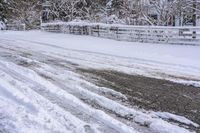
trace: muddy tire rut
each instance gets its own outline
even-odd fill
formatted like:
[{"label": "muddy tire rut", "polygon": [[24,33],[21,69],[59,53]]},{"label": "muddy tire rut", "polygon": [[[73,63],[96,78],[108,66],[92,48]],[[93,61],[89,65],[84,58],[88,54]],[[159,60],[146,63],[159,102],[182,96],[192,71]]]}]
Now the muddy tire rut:
[{"label": "muddy tire rut", "polygon": [[[200,88],[197,87],[180,84],[165,80],[150,78],[142,76],[136,75],[131,75],[119,72],[106,70],[78,69],[79,72],[84,75],[87,79],[101,87],[106,87],[111,88],[127,96],[128,100],[127,99],[128,104],[133,105],[131,106],[136,106],[142,109],[149,110],[157,111],[168,112],[182,116],[183,116],[199,124],[200,124]],[[200,132],[200,129],[195,129],[198,132]],[[190,128],[194,129],[195,128],[191,126]]]}]

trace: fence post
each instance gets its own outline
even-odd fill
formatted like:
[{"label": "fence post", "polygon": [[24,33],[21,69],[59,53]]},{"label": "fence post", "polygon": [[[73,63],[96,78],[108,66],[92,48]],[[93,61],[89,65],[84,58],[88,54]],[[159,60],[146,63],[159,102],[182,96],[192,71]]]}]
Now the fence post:
[{"label": "fence post", "polygon": [[97,25],[98,37],[100,37],[100,32],[99,34],[100,30],[99,32],[100,28],[100,27],[101,26]]},{"label": "fence post", "polygon": [[116,39],[119,40],[118,37],[119,39],[118,34],[119,30],[118,32],[119,28],[117,26],[116,29]]},{"label": "fence post", "polygon": [[[196,0],[193,0],[193,12],[192,19],[194,28],[196,25],[197,18],[196,11],[197,5]],[[196,31],[193,31],[192,36],[193,39],[196,39]]]}]

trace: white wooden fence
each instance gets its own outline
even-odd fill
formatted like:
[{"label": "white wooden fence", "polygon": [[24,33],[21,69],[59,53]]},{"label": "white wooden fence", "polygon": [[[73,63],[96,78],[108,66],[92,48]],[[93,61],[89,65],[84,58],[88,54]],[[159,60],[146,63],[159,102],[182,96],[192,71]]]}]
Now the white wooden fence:
[{"label": "white wooden fence", "polygon": [[25,31],[26,27],[25,24],[6,24],[6,30],[20,31]]},{"label": "white wooden fence", "polygon": [[200,27],[161,27],[139,26],[133,26],[115,25],[97,24],[93,24],[67,23],[46,23],[41,26],[42,30],[52,32],[63,33],[81,35],[89,35],[93,36],[98,37],[113,39],[121,41],[141,42],[152,43],[160,43],[175,44],[196,45],[200,45]]}]

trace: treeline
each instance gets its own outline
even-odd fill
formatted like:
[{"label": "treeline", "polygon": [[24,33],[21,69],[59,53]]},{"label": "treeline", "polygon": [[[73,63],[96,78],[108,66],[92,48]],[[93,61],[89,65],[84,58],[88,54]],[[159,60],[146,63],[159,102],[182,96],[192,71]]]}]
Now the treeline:
[{"label": "treeline", "polygon": [[36,26],[40,24],[40,20],[42,13],[42,1],[38,0],[0,0],[0,19],[6,23],[16,23],[14,24],[20,23],[24,23],[28,29],[32,29],[37,27]]},{"label": "treeline", "polygon": [[79,19],[86,20],[94,22],[113,23],[121,23],[133,25],[175,25],[176,22],[180,25],[184,25],[191,22],[195,14],[194,20],[198,18],[200,14],[200,10],[199,6],[200,2],[199,0],[49,0],[47,3],[47,8],[49,8],[44,16],[46,17],[46,20],[57,20],[55,19],[66,21],[71,21],[75,19]]},{"label": "treeline", "polygon": [[6,18],[10,22],[15,22],[24,23],[31,28],[40,23],[41,18],[45,22],[59,20],[66,21],[81,20],[93,22],[113,23],[117,23],[133,25],[180,25],[193,24],[200,16],[200,0],[0,0],[0,13],[1,19]]}]

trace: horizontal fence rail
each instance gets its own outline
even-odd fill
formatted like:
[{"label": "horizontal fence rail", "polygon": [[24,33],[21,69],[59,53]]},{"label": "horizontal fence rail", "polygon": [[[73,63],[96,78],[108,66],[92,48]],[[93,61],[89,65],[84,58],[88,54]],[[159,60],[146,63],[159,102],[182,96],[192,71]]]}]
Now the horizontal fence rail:
[{"label": "horizontal fence rail", "polygon": [[200,27],[167,27],[135,26],[114,25],[102,24],[90,24],[84,23],[86,24],[80,23],[46,23],[41,25],[42,30],[52,32],[63,33],[79,35],[89,35],[93,36],[98,37],[113,39],[121,41],[139,42],[152,43],[160,43],[175,44],[196,45],[200,45]]},{"label": "horizontal fence rail", "polygon": [[6,30],[20,31],[25,31],[26,27],[25,24],[6,24]]}]

